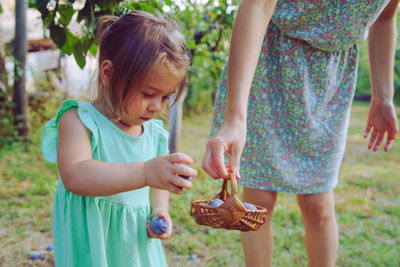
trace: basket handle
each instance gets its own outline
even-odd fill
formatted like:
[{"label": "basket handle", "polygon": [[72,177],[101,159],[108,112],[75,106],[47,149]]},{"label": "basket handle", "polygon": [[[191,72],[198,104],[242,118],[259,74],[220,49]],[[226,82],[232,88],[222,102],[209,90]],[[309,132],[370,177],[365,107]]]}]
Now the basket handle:
[{"label": "basket handle", "polygon": [[231,194],[232,196],[237,194],[237,180],[235,174],[233,172],[229,172],[230,179],[231,183]]},{"label": "basket handle", "polygon": [[[237,194],[237,181],[235,175],[231,172],[229,172],[230,179],[231,183],[231,194],[232,196]],[[221,199],[226,200],[227,192],[227,187],[228,181],[227,179],[223,179],[222,190],[220,194]]]}]

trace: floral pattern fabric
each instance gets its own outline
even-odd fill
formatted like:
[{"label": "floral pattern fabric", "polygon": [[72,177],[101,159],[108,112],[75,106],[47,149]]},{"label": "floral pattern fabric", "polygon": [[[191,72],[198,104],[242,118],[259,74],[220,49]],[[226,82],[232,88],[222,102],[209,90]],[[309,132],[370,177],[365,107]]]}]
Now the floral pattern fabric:
[{"label": "floral pattern fabric", "polygon": [[[357,72],[358,50],[357,41],[362,40],[365,32],[388,1],[364,1],[301,1],[278,1],[277,7],[266,33],[262,49],[250,92],[248,104],[247,133],[247,141],[241,159],[241,179],[239,183],[247,187],[265,190],[303,194],[327,192],[335,188],[338,180],[338,174],[344,151],[351,105],[354,94]],[[225,68],[216,96],[211,134],[214,135],[223,122],[227,96],[227,68]],[[320,12],[315,12],[315,6],[320,7]]]}]

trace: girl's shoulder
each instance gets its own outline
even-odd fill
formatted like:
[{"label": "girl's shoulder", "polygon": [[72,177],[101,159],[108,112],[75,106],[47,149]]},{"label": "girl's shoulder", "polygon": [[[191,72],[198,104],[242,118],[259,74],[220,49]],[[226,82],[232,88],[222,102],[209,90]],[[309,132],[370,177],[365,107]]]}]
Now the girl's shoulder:
[{"label": "girl's shoulder", "polygon": [[164,128],[164,124],[162,120],[155,119],[151,119],[153,120],[148,121],[143,124],[146,137],[147,136],[151,136],[152,139],[163,140],[164,140],[168,141],[169,135],[168,131]]},{"label": "girl's shoulder", "polygon": [[164,125],[163,121],[155,119],[146,122],[144,125],[145,132],[147,131],[146,137],[147,136],[149,136],[152,143],[157,145],[157,155],[164,155],[169,153],[168,146],[169,133],[168,132],[164,127]]},{"label": "girl's shoulder", "polygon": [[58,135],[60,119],[67,111],[74,110],[82,123],[91,133],[92,144],[94,147],[97,143],[98,135],[98,128],[95,121],[93,113],[88,102],[80,102],[76,100],[72,99],[68,99],[63,101],[58,110],[55,117],[48,121],[43,127],[43,131],[41,139],[41,145],[43,157],[48,161],[53,163],[57,162],[57,149]]},{"label": "girl's shoulder", "polygon": [[145,127],[146,127],[154,133],[158,133],[168,135],[168,131],[164,128],[164,122],[161,120],[155,119],[153,119],[145,123]]}]

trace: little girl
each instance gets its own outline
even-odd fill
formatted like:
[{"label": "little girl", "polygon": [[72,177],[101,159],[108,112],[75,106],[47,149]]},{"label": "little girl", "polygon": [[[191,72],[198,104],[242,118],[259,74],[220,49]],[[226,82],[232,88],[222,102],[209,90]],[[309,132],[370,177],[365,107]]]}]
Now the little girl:
[{"label": "little girl", "polygon": [[187,70],[191,63],[190,55],[184,39],[175,22],[165,16],[149,14],[145,12],[135,11],[120,17],[104,17],[99,19],[96,31],[99,42],[99,56],[98,97],[92,102],[80,103],[74,100],[67,100],[63,102],[56,116],[45,125],[42,140],[42,151],[46,160],[58,163],[60,177],[55,195],[53,221],[53,234],[55,249],[55,261],[57,266],[145,266],[167,266],[160,240],[170,237],[171,229],[165,234],[155,234],[149,226],[149,219],[156,215],[165,218],[172,225],[168,210],[169,191],[178,194],[183,192],[183,188],[190,189],[192,184],[178,175],[197,176],[197,171],[181,163],[192,164],[192,159],[188,156],[180,153],[168,154],[168,133],[163,129],[162,122],[153,118],[160,113],[164,105],[173,94],[180,96],[184,87]]}]

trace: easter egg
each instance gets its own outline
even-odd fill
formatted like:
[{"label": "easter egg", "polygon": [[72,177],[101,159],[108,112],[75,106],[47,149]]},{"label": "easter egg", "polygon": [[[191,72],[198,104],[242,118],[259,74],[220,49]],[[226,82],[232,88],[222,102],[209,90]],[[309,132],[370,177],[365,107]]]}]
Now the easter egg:
[{"label": "easter egg", "polygon": [[253,205],[249,203],[243,203],[243,205],[246,209],[251,210],[257,210],[257,208]]},{"label": "easter egg", "polygon": [[212,200],[209,204],[209,206],[216,207],[217,207],[224,203],[224,201],[220,199],[216,199]]},{"label": "easter egg", "polygon": [[162,234],[168,232],[169,228],[169,224],[167,220],[158,216],[154,216],[156,217],[153,217],[150,223],[150,226],[153,232],[158,234]]}]

